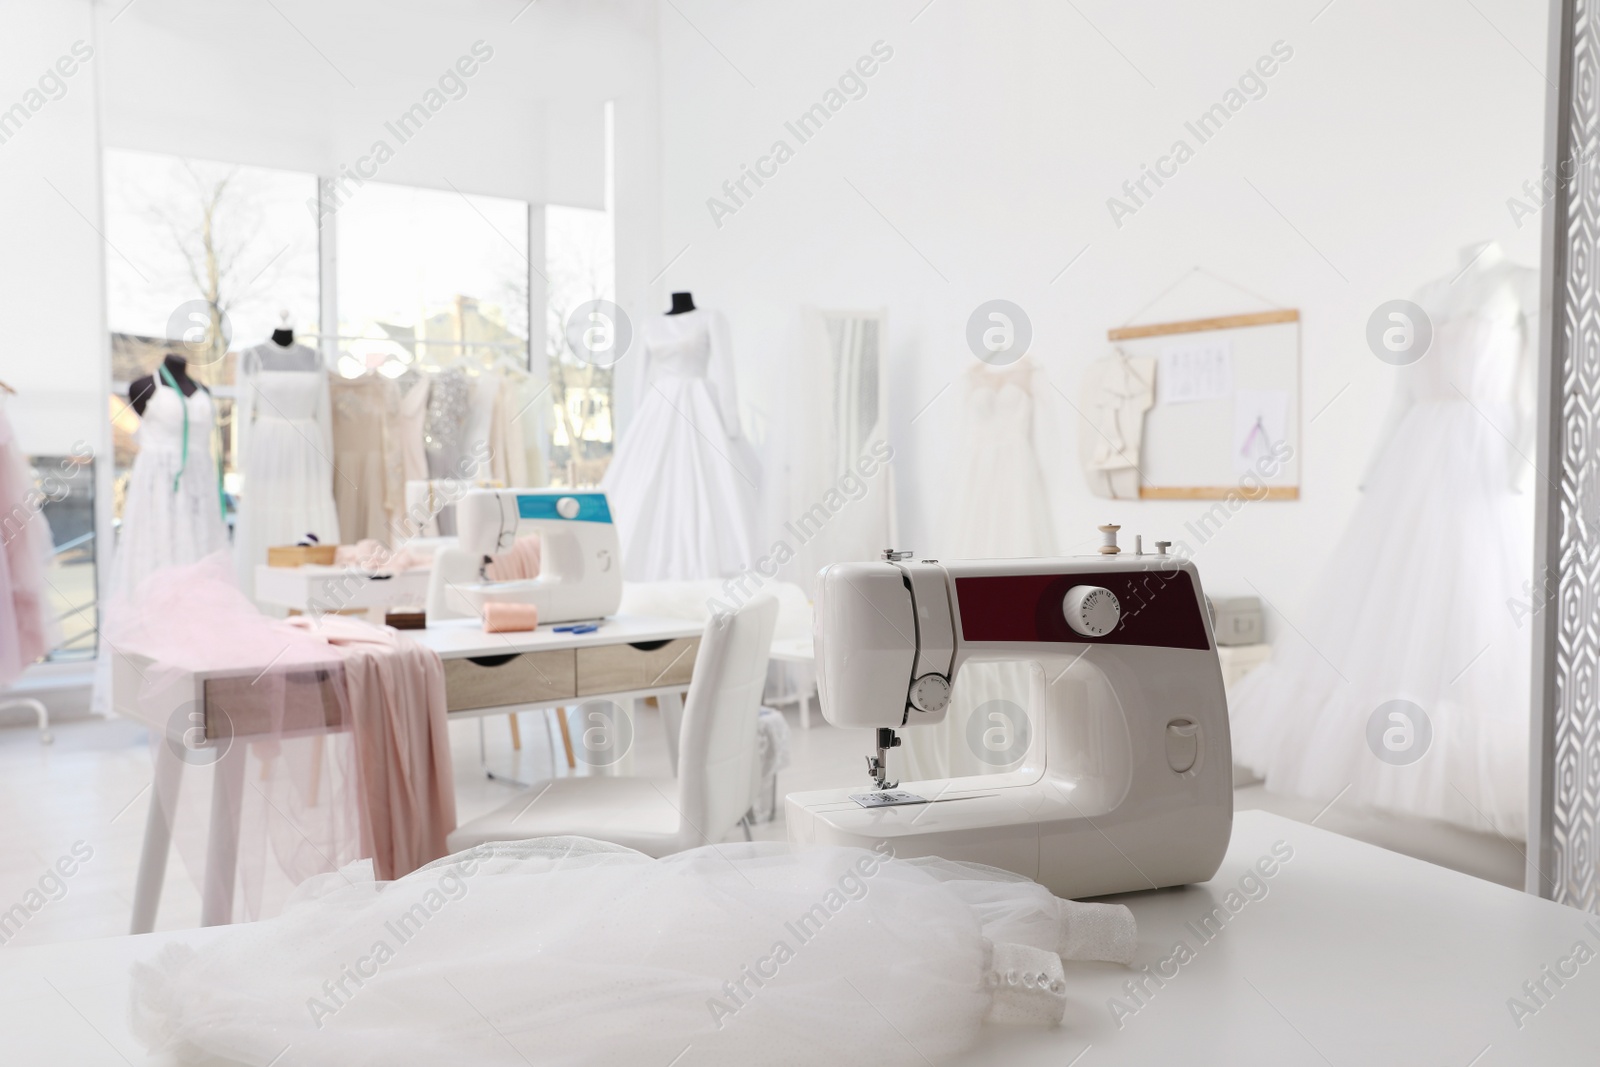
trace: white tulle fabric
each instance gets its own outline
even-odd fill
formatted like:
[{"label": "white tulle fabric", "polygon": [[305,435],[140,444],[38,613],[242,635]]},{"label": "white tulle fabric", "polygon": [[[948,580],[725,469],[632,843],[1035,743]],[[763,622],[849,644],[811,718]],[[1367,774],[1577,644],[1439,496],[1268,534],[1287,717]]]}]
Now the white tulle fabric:
[{"label": "white tulle fabric", "polygon": [[[1373,464],[1361,499],[1317,586],[1316,611],[1276,641],[1271,662],[1245,678],[1230,699],[1235,761],[1263,776],[1268,790],[1313,799],[1410,813],[1521,838],[1526,833],[1530,612],[1555,608],[1530,593],[1532,494],[1514,492],[1510,442],[1523,436],[1515,402],[1520,367],[1529,356],[1525,273],[1502,264],[1428,287],[1416,298],[1433,319],[1433,346],[1422,360],[1404,369],[1397,422]],[[1415,702],[1431,722],[1432,742],[1415,763],[1394,766],[1376,757],[1368,742],[1368,720],[1381,705],[1396,698]]]},{"label": "white tulle fabric", "polygon": [[[1048,387],[1033,360],[1025,357],[1007,368],[973,367],[963,376],[964,410],[961,463],[953,491],[950,527],[939,550],[947,558],[1013,558],[1055,555],[1056,539],[1036,438],[1035,414],[1040,392]],[[937,725],[904,732],[908,779],[931,779],[1002,772],[1013,765],[1002,762],[1013,749],[1019,762],[1023,754],[1008,735],[1015,717],[987,706],[999,700],[1027,709],[1030,699],[1030,666],[1019,663],[976,663],[966,665],[956,679],[945,719]],[[984,717],[984,728],[968,732],[973,715]]]},{"label": "white tulle fabric", "polygon": [[[163,567],[192,563],[229,546],[221,511],[216,469],[212,457],[214,406],[210,393],[201,387],[189,398],[162,381],[159,373],[137,430],[139,450],[129,474],[122,520],[109,589],[110,611],[129,598],[144,579]],[[185,409],[188,417],[187,454],[184,443]]]},{"label": "white tulle fabric", "polygon": [[860,850],[822,849],[794,854],[776,844],[703,847],[658,860],[614,845],[571,837],[481,846],[386,885],[356,865],[309,883],[279,919],[234,929],[198,950],[176,946],[133,972],[134,1030],[148,1046],[194,1064],[222,1057],[241,1064],[525,1067],[526,1063],[703,1065],[872,1064],[877,1067],[923,1067],[972,1046],[985,1020],[1057,1023],[1065,1007],[1062,949],[1083,950],[1086,929],[1102,957],[1131,962],[1135,927],[1126,907],[1062,902],[1037,885],[999,870],[938,860],[898,861]]},{"label": "white tulle fabric", "polygon": [[702,309],[681,314],[651,318],[642,326],[638,405],[602,482],[614,513],[621,542],[625,577],[631,581],[690,580],[732,576],[755,560],[753,533],[761,473],[754,451],[740,430],[733,366],[725,321],[719,313]]},{"label": "white tulle fabric", "polygon": [[235,526],[235,551],[241,588],[252,596],[256,566],[266,563],[269,546],[296,544],[310,532],[323,544],[339,544],[340,532],[332,489],[331,407],[327,375],[322,370],[284,371],[263,369],[253,351],[245,353],[237,418],[239,447],[235,462],[243,476],[241,500]]}]

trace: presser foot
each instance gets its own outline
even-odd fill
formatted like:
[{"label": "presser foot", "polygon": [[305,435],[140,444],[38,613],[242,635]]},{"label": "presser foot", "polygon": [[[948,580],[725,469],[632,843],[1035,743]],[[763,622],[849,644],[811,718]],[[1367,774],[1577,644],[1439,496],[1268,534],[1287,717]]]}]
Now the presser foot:
[{"label": "presser foot", "polygon": [[888,781],[887,755],[890,749],[901,746],[901,740],[891,728],[877,728],[877,755],[866,757],[869,775],[873,778],[876,788],[880,790],[892,790],[898,786],[898,781]]}]

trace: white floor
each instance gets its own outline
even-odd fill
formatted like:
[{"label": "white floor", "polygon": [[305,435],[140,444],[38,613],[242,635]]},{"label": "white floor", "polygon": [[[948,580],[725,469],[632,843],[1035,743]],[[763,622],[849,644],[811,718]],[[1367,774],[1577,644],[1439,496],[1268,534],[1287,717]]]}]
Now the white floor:
[{"label": "white floor", "polygon": [[[18,945],[109,936],[126,933],[149,793],[151,759],[145,730],[131,722],[94,720],[58,724],[53,746],[40,745],[37,732],[26,728],[0,728],[0,915],[38,888],[53,864],[80,842],[94,852],[59,892],[52,880],[45,883],[52,899],[4,944]],[[1523,864],[1521,843],[1441,825],[1289,800],[1250,785],[1236,792],[1238,809],[1260,808],[1489,879],[1521,888]],[[871,731],[844,731],[822,723],[803,731],[790,709],[792,765],[779,776],[779,792],[864,784]],[[521,715],[522,751],[512,751],[509,723],[503,716],[484,720],[490,764],[497,772],[527,780],[548,776],[553,764],[543,715]],[[477,720],[452,723],[459,817],[467,820],[502,803],[517,786],[485,777],[480,770]],[[156,929],[175,929],[199,925],[199,895],[174,848]],[[636,732],[633,773],[655,776],[668,774],[664,740],[653,710]],[[781,841],[786,833],[781,821],[756,827],[756,837]]]}]

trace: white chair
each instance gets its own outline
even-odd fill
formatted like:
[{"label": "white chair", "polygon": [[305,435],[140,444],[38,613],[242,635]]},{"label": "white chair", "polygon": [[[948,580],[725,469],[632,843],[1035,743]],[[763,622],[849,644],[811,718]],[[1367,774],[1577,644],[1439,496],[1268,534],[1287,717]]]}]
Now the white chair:
[{"label": "white chair", "polygon": [[658,857],[721,840],[740,823],[751,805],[757,717],[778,606],[774,598],[763,593],[734,612],[711,617],[703,632],[680,728],[678,778],[567,777],[536,784],[494,811],[463,825],[448,837],[452,853],[487,842],[573,834],[615,843]]}]

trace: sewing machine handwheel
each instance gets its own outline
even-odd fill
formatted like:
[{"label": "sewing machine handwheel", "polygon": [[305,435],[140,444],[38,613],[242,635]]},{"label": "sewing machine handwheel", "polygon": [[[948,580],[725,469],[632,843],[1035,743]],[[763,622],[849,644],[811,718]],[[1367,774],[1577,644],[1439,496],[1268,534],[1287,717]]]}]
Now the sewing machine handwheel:
[{"label": "sewing machine handwheel", "polygon": [[1082,585],[1072,587],[1065,596],[1063,602],[1063,611],[1069,627],[1078,634],[1085,637],[1096,638],[1104,636],[1115,630],[1120,620],[1120,604],[1114,593],[1102,587]]}]

